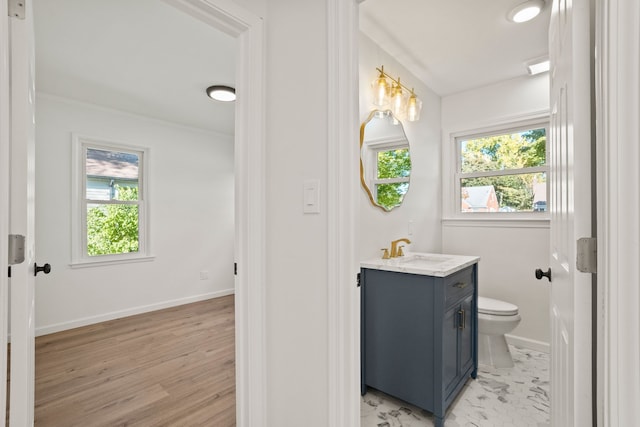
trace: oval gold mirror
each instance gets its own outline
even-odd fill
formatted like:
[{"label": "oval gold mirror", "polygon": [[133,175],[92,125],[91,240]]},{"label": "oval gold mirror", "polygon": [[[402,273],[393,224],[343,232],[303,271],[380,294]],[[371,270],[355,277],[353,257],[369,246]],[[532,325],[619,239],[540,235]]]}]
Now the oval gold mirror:
[{"label": "oval gold mirror", "polygon": [[360,160],[361,182],[373,205],[378,207],[388,212],[401,205],[410,183],[411,165],[409,142],[406,136],[401,122],[389,111],[374,110],[360,128]]}]

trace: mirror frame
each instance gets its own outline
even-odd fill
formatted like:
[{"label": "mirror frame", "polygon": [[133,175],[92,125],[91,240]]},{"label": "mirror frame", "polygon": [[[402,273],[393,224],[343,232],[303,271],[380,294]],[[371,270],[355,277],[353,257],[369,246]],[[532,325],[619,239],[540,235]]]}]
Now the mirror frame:
[{"label": "mirror frame", "polygon": [[371,112],[365,121],[363,121],[360,127],[360,146],[359,144],[360,152],[360,178],[361,184],[367,194],[372,205],[381,209],[385,212],[390,212],[394,209],[402,206],[405,197],[409,190],[410,184],[406,194],[403,195],[401,203],[390,208],[386,208],[385,206],[379,204],[375,199],[370,188],[365,179],[364,166],[363,162],[362,149],[364,144],[365,130],[366,125],[372,120],[377,113],[382,112],[388,113],[389,115],[397,120],[402,128],[402,131],[405,137],[410,155],[410,143],[404,129],[404,124],[396,117],[393,114],[390,110],[376,110],[371,110]]}]

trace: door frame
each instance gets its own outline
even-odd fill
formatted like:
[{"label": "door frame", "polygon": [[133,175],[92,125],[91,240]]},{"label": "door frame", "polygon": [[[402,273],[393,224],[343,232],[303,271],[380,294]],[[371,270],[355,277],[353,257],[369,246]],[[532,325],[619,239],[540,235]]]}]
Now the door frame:
[{"label": "door frame", "polygon": [[[238,426],[262,426],[266,424],[265,313],[264,279],[265,275],[265,216],[264,179],[265,175],[264,134],[264,28],[262,18],[228,0],[165,0],[180,9],[237,39],[239,52],[236,65],[236,84],[238,88],[236,107],[235,142],[235,259],[240,267],[236,279],[236,417]],[[7,244],[9,202],[8,198],[9,180],[8,170],[9,128],[9,44],[7,2],[3,1],[0,6],[0,97],[0,202],[0,259],[0,270],[7,272]],[[8,283],[6,275],[0,273],[0,346],[7,342],[6,314],[8,303],[7,291]],[[6,351],[0,351],[0,380],[6,381]],[[0,413],[0,427],[5,425],[5,386],[0,388],[0,404],[4,409]]]},{"label": "door frame", "polygon": [[328,225],[327,248],[328,283],[327,298],[328,339],[327,344],[328,368],[328,426],[360,427],[360,338],[359,289],[356,285],[356,276],[359,270],[358,252],[356,248],[360,195],[358,130],[359,126],[358,43],[358,5],[364,0],[327,0],[328,105],[327,118],[328,135],[327,142],[328,173],[327,186],[327,207]]},{"label": "door frame", "polygon": [[265,214],[266,210],[265,189],[265,139],[264,82],[265,78],[264,37],[264,26],[263,19],[230,0],[164,0],[170,4],[237,39],[239,53],[236,61],[236,83],[237,89],[234,156],[235,180],[235,261],[238,266],[235,284],[236,360],[236,422],[238,426],[265,426],[267,422],[266,397],[265,285]]},{"label": "door frame", "polygon": [[634,425],[640,417],[640,385],[637,380],[640,376],[640,312],[637,307],[640,300],[640,273],[637,267],[640,251],[638,240],[640,236],[640,200],[638,164],[640,160],[640,130],[637,123],[640,116],[640,6],[636,0],[596,0],[596,107],[597,135],[596,162],[598,258],[597,323],[597,426],[612,426]]}]

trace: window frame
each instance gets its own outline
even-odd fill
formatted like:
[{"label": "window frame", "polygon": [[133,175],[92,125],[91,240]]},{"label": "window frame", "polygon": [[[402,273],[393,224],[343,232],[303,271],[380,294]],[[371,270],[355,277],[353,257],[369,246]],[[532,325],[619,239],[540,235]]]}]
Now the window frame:
[{"label": "window frame", "polygon": [[[489,126],[449,133],[449,150],[444,151],[448,158],[445,158],[445,163],[450,171],[449,176],[443,189],[445,212],[443,220],[459,220],[470,221],[479,220],[496,221],[505,220],[510,221],[523,220],[527,221],[536,220],[548,221],[550,217],[550,207],[549,200],[547,200],[547,210],[543,212],[528,211],[524,212],[461,212],[461,180],[467,178],[516,175],[526,173],[545,173],[547,177],[546,189],[547,199],[549,195],[549,156],[550,120],[548,112],[530,118],[515,120],[507,120]],[[547,139],[546,148],[546,161],[544,166],[490,171],[482,171],[467,173],[462,173],[461,154],[461,141],[477,138],[520,132],[540,128],[545,129]]]},{"label": "window frame", "polygon": [[[145,261],[149,261],[154,258],[149,251],[149,213],[148,178],[149,148],[115,142],[76,134],[72,134],[73,147],[72,186],[72,210],[71,214],[72,226],[72,258],[70,264],[72,268]],[[138,252],[89,256],[87,250],[87,205],[96,202],[102,204],[126,204],[138,206]],[[86,162],[87,149],[93,149],[137,154],[139,160],[138,169],[138,201],[103,200],[87,199],[87,187]]]}]

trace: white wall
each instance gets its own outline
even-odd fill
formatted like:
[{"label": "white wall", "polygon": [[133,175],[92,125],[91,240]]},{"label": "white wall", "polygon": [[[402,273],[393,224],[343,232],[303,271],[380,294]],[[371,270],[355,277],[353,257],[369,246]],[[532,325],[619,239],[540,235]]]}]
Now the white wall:
[{"label": "white wall", "polygon": [[[550,339],[549,310],[549,283],[545,280],[539,281],[534,278],[534,270],[539,267],[546,270],[549,263],[549,230],[548,221],[517,222],[457,221],[444,219],[442,229],[442,250],[447,253],[476,255],[481,257],[479,268],[479,295],[498,298],[518,305],[522,319],[521,324],[511,333],[517,342],[535,348],[546,349]],[[519,78],[442,98],[442,144],[445,153],[451,143],[450,134],[482,128],[549,109],[548,74],[539,76]],[[442,198],[444,204],[449,200],[446,196]],[[450,160],[444,156],[445,163]]]},{"label": "white wall", "polygon": [[[375,68],[384,65],[385,71],[395,78],[399,76],[406,86],[415,88],[415,92],[424,103],[420,121],[403,123],[405,133],[409,141],[412,164],[410,187],[401,206],[388,213],[372,205],[366,192],[362,189],[360,199],[360,214],[358,220],[360,228],[360,255],[362,260],[382,256],[380,248],[388,248],[391,241],[403,237],[409,237],[413,244],[407,246],[407,250],[426,252],[439,252],[441,248],[441,194],[440,97],[421,82],[403,66],[362,33],[359,34],[360,112],[361,121],[366,120],[373,108],[371,102],[371,82],[379,76]],[[413,222],[413,234],[409,235],[409,221]]]},{"label": "white wall", "polygon": [[[36,119],[36,227],[38,260],[52,264],[52,273],[47,276],[39,275],[36,284],[36,328],[40,334],[191,301],[233,293],[234,198],[233,137],[181,126],[38,93]],[[141,146],[150,148],[149,164],[150,235],[151,253],[156,256],[154,261],[86,268],[71,269],[71,174],[72,132],[109,141]],[[209,279],[200,281],[200,271],[208,271]]]},{"label": "white wall", "polygon": [[[293,426],[326,427],[328,418],[328,304],[327,293],[328,265],[327,186],[328,150],[327,51],[327,2],[315,0],[269,0],[266,24],[266,166],[267,170],[266,185],[266,238],[267,374],[268,426]],[[303,214],[303,181],[316,178],[320,183],[320,214]]]}]

